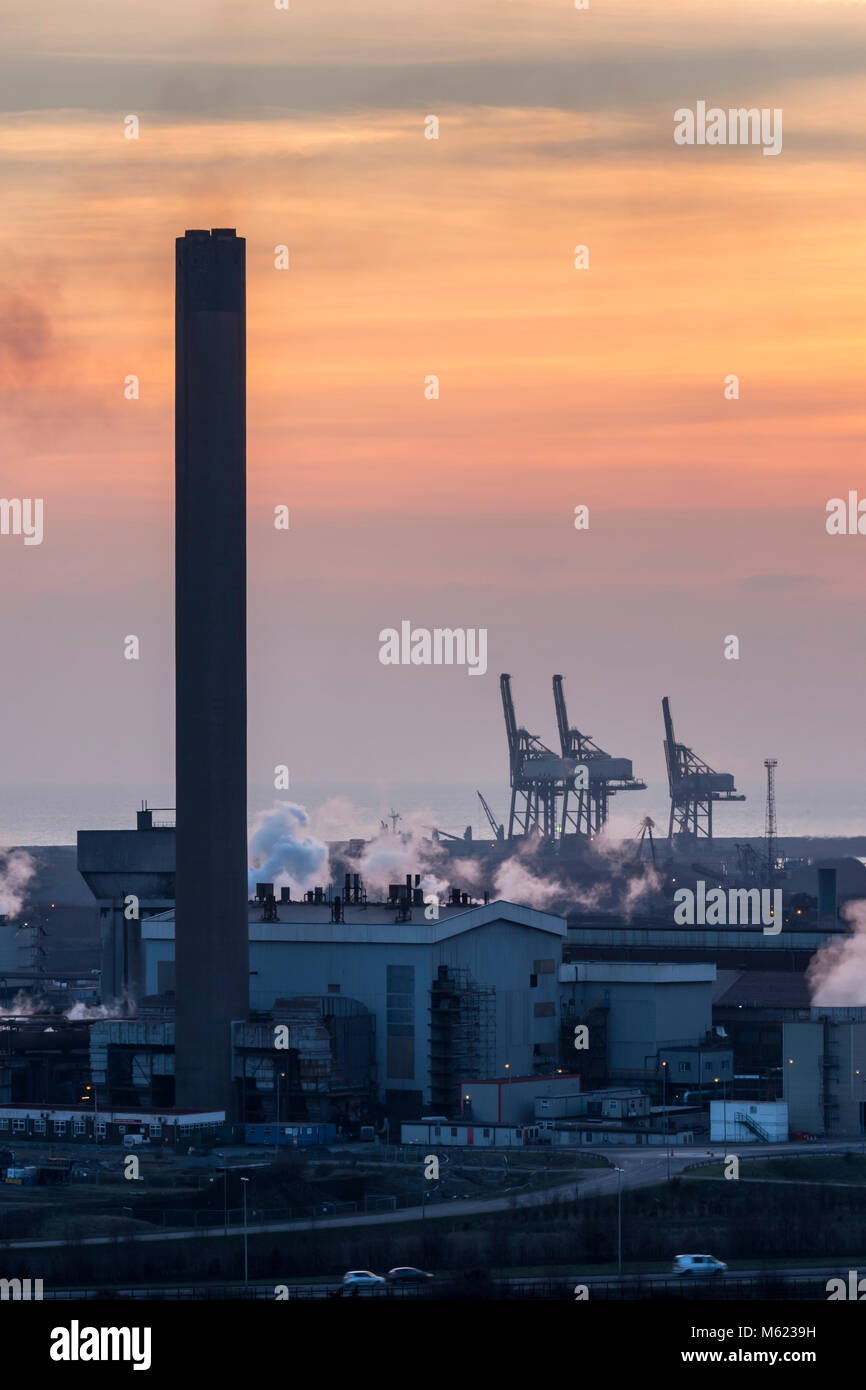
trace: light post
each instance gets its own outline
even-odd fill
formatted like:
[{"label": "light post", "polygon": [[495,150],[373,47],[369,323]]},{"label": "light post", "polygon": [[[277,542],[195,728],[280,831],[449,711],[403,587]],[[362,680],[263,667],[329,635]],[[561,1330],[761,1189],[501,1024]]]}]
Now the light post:
[{"label": "light post", "polygon": [[247,1190],[246,1185],[250,1180],[246,1177],[241,1177],[241,1182],[243,1185],[243,1210],[244,1232],[244,1283],[248,1284],[248,1239],[247,1216]]},{"label": "light post", "polygon": [[663,1071],[663,1116],[664,1138],[667,1162],[667,1181],[670,1182],[671,1175],[670,1168],[670,1148],[668,1132],[668,1115],[666,1101],[667,1069],[668,1063],[662,1060],[661,1064]]},{"label": "light post", "polygon": [[276,1072],[276,1114],[275,1137],[275,1158],[278,1158],[279,1144],[280,1105],[280,1078],[285,1077],[285,1073]]},{"label": "light post", "polygon": [[622,1277],[622,1176],[624,1169],[618,1166],[616,1170],[618,1177],[617,1206],[617,1265],[618,1277]]}]

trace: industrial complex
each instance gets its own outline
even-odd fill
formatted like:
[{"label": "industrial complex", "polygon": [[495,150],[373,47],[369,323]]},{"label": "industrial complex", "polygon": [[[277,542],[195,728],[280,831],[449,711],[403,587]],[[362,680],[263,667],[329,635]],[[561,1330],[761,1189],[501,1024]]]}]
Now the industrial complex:
[{"label": "industrial complex", "polygon": [[[244,242],[230,228],[187,232],[177,243],[176,354],[176,808],[159,811],[142,804],[134,830],[80,829],[76,868],[91,894],[97,930],[85,970],[63,972],[30,920],[0,923],[0,1139],[145,1137],[174,1144],[205,1131],[257,1143],[309,1135],[399,1134],[409,1143],[481,1146],[693,1143],[708,1136],[769,1143],[799,1132],[832,1137],[866,1132],[866,1028],[861,1007],[815,1002],[809,973],[817,953],[846,934],[843,905],[863,892],[866,873],[858,856],[823,853],[819,841],[799,853],[777,833],[773,758],[767,758],[766,835],[750,842],[720,838],[713,810],[740,799],[731,774],[716,771],[675,735],[670,699],[661,702],[670,809],[666,836],[645,816],[634,839],[614,845],[606,834],[611,798],[646,789],[627,757],[613,756],[569,720],[562,675],[551,679],[558,749],[518,724],[509,674],[500,677],[511,801],[502,822],[481,796],[492,837],[476,839],[435,828],[422,839],[382,825],[412,870],[383,890],[367,889],[363,838],[327,845],[328,882],[261,881],[249,892],[246,804],[245,307]],[[696,886],[703,890],[781,890],[782,909],[771,925],[681,924],[673,914],[674,894]],[[533,891],[503,892],[500,873],[518,864]]]}]

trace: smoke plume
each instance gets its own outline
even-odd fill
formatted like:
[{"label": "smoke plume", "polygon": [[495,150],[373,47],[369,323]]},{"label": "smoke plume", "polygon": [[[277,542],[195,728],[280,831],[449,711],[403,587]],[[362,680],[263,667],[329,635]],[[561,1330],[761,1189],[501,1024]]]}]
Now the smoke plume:
[{"label": "smoke plume", "polygon": [[12,850],[0,848],[0,913],[15,918],[20,912],[27,898],[27,886],[36,873],[36,863],[26,851],[19,849]]},{"label": "smoke plume", "polygon": [[328,847],[310,833],[310,819],[304,807],[294,802],[275,802],[271,809],[260,813],[256,818],[249,836],[249,893],[254,896],[256,881],[274,882],[275,889],[290,885],[300,892],[311,886],[328,884],[330,876]]},{"label": "smoke plume", "polygon": [[421,886],[425,893],[434,893],[443,898],[449,885],[447,880],[441,877],[441,870],[448,858],[444,850],[433,841],[426,840],[411,830],[403,833],[383,832],[367,843],[360,857],[354,863],[370,894],[385,897],[390,883],[403,883],[407,874],[421,874]]},{"label": "smoke plume", "polygon": [[816,1006],[866,1006],[866,900],[861,899],[847,903],[840,914],[852,925],[848,936],[834,938],[816,952],[807,966],[806,977],[812,998],[812,1004]]}]

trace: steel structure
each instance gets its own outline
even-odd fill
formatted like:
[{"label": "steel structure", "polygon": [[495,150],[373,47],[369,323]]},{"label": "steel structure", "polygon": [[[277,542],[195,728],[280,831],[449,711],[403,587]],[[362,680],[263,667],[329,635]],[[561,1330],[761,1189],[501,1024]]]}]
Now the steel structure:
[{"label": "steel structure", "polygon": [[668,844],[672,843],[675,836],[688,840],[702,838],[712,842],[712,806],[717,801],[745,801],[745,795],[736,793],[733,774],[717,773],[687,746],[677,742],[675,738],[669,700],[667,696],[662,701],[665,734],[664,747],[668,776],[671,805],[668,836]]},{"label": "steel structure", "polygon": [[504,826],[498,823],[489,805],[479,790],[476,792],[487,819],[489,823],[495,839],[500,841],[504,839]]},{"label": "steel structure", "polygon": [[510,761],[511,800],[507,839],[515,839],[515,826],[521,836],[536,834],[552,840],[559,836],[558,802],[573,784],[577,765],[576,759],[558,756],[537,737],[517,725],[509,674],[501,674],[500,684]]},{"label": "steel structure", "polygon": [[765,873],[768,888],[773,888],[777,872],[777,835],[775,785],[775,769],[778,764],[778,759],[764,759],[764,766],[767,771],[767,792],[765,826],[766,856]]},{"label": "steel structure", "polygon": [[609,798],[619,791],[646,790],[646,782],[634,778],[631,759],[612,757],[578,729],[569,725],[561,675],[553,675],[553,689],[557,723],[563,760],[573,760],[587,771],[584,778],[577,776],[564,788],[559,829],[561,835],[572,833],[592,837],[601,830],[607,821]]},{"label": "steel structure", "polygon": [[637,844],[637,858],[639,863],[645,859],[645,846],[648,847],[648,852],[653,866],[657,865],[656,857],[655,842],[652,831],[657,827],[651,817],[647,816],[642,819],[636,838]]}]

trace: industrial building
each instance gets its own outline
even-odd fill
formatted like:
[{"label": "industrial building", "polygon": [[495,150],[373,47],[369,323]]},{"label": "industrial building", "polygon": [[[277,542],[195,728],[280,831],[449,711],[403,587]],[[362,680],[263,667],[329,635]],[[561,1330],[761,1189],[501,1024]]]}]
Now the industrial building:
[{"label": "industrial building", "polygon": [[175,1145],[186,1142],[194,1144],[204,1136],[213,1135],[226,1121],[225,1111],[188,1111],[180,1109],[147,1110],[123,1109],[95,1111],[92,1106],[52,1106],[41,1104],[0,1104],[0,1143],[14,1144],[26,1140],[38,1142],[67,1142],[119,1144],[128,1136],[138,1136],[152,1145]]},{"label": "industrial building", "polygon": [[559,969],[563,1046],[572,1045],[577,1028],[584,1027],[587,1046],[574,1049],[572,1067],[582,1076],[585,1090],[631,1080],[649,1085],[664,1103],[686,1088],[729,1083],[733,1076],[733,1055],[730,1046],[712,1030],[712,992],[716,967],[712,964],[590,961],[565,963]]},{"label": "industrial building", "polygon": [[785,1101],[767,1102],[738,1101],[733,1099],[721,1099],[710,1104],[710,1140],[714,1143],[785,1143],[789,1136],[789,1122],[788,1107]]},{"label": "industrial building", "polygon": [[441,1119],[403,1122],[400,1128],[401,1143],[406,1144],[419,1144],[430,1148],[453,1147],[522,1148],[539,1142],[539,1128],[536,1124],[518,1125],[494,1124],[486,1125],[474,1125],[459,1121],[451,1123]]},{"label": "industrial building", "polygon": [[782,1025],[782,1084],[792,1132],[827,1137],[866,1133],[866,1007],[815,1007],[799,1018],[787,1018]]},{"label": "industrial building", "polygon": [[[358,1127],[375,1101],[375,1017],[357,1000],[329,995],[277,1001],[272,1012],[255,1020],[236,1020],[232,1029],[232,1075],[244,1122],[251,1126],[299,1119]],[[159,1109],[173,1104],[175,1091],[175,1028],[172,1008],[149,1000],[135,1019],[101,1020],[91,1026],[90,1071],[98,1109],[124,1105],[145,1109]],[[283,1029],[279,1047],[275,1046],[276,1028]]]},{"label": "industrial building", "polygon": [[549,1077],[512,1075],[510,1067],[505,1077],[477,1079],[463,1078],[460,1084],[460,1117],[467,1122],[477,1124],[502,1124],[511,1125],[535,1122],[537,1097],[557,1097],[572,1093],[579,1089],[580,1077],[575,1073],[565,1073],[560,1067],[555,1075]]},{"label": "industrial building", "polygon": [[[255,1011],[274,1013],[279,1000],[294,996],[349,997],[374,1016],[376,1096],[394,1118],[419,1116],[425,1105],[449,1114],[458,1111],[461,1079],[513,1071],[521,1076],[555,1071],[559,1033],[557,969],[566,928],[562,917],[504,902],[441,907],[439,921],[426,921],[422,908],[411,921],[411,909],[392,904],[312,903],[253,904],[249,909],[250,1007]],[[174,913],[166,912],[141,920],[142,992],[162,996],[174,991]]]}]

